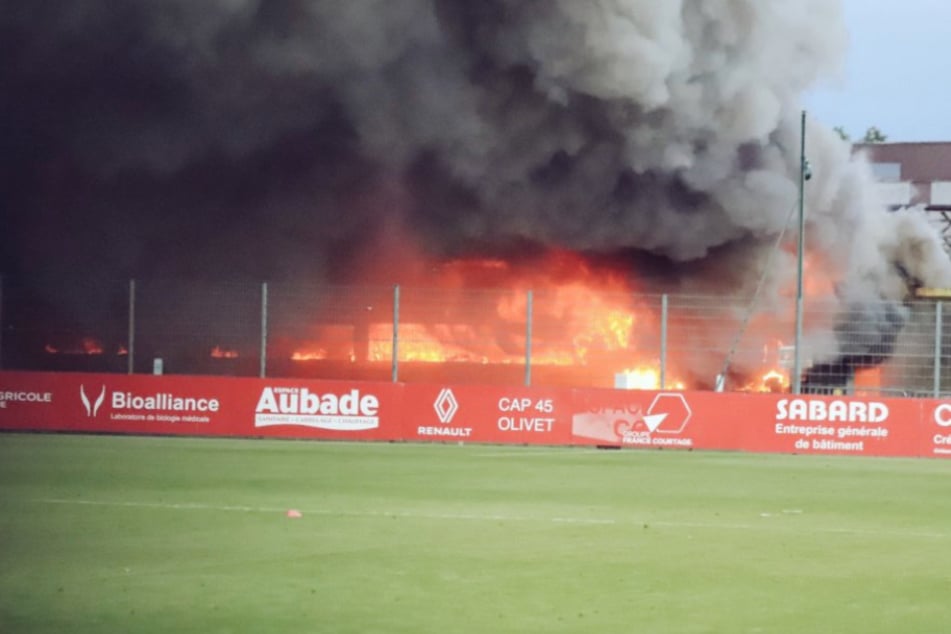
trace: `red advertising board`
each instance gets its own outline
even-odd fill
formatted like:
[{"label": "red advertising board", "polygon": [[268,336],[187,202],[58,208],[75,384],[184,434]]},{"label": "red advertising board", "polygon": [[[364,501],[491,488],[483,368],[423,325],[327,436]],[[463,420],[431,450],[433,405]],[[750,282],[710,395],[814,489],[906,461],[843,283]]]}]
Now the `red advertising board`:
[{"label": "red advertising board", "polygon": [[[813,396],[796,397],[786,394],[758,394],[597,390],[575,390],[572,406],[572,440],[578,444],[613,444],[632,447],[739,450],[770,453],[839,454],[849,455],[918,456],[923,402],[909,399],[847,399]],[[944,425],[951,427],[951,403],[942,413]],[[951,429],[947,429],[947,452],[951,455]]]},{"label": "red advertising board", "polygon": [[742,413],[745,432],[742,447],[745,451],[764,452],[890,456],[918,456],[921,425],[921,401],[909,399],[844,398],[774,394],[758,397],[770,407]]},{"label": "red advertising board", "polygon": [[401,386],[396,384],[323,381],[297,381],[214,377],[50,373],[6,373],[0,373],[0,429],[229,436],[262,436],[370,440],[395,440],[400,438],[401,428],[399,421]]},{"label": "red advertising board", "polygon": [[236,383],[217,383],[215,379],[203,377],[158,380],[151,377],[100,374],[34,373],[2,373],[0,378],[0,424],[5,429],[180,434],[209,434],[230,424],[240,412],[229,395],[242,392]]},{"label": "red advertising board", "polygon": [[943,400],[929,400],[921,401],[922,415],[920,455],[927,457],[938,457],[951,458],[951,401]]},{"label": "red advertising board", "polygon": [[246,419],[247,430],[242,435],[350,440],[402,440],[402,384],[375,382],[315,381],[255,379],[251,391],[253,396]]},{"label": "red advertising board", "polygon": [[755,398],[740,394],[729,395],[734,399],[732,409],[724,406],[723,395],[703,392],[662,392],[631,390],[579,390],[573,390],[571,417],[572,442],[576,444],[605,445],[638,448],[721,449],[741,449],[742,426],[733,414],[741,405],[746,408],[757,404]]},{"label": "red advertising board", "polygon": [[763,452],[885,456],[951,457],[951,401],[920,399],[885,399],[728,393],[546,388],[210,377],[58,373],[0,372],[0,430],[93,432],[184,435],[561,445],[604,445],[638,448],[705,449]]},{"label": "red advertising board", "polygon": [[458,386],[407,384],[404,388],[404,439],[414,441],[450,441],[516,444],[566,445],[571,443],[568,410],[570,399],[568,391],[555,389],[489,386]]}]

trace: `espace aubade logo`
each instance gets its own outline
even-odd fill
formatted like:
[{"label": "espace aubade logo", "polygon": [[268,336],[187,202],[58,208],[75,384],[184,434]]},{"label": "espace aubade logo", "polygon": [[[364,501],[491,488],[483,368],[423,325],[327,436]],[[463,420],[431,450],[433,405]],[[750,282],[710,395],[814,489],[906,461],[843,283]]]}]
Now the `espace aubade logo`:
[{"label": "espace aubade logo", "polygon": [[149,421],[168,423],[210,423],[209,414],[219,412],[220,404],[219,399],[207,397],[181,396],[171,392],[162,392],[143,394],[130,391],[108,391],[106,385],[88,390],[84,384],[80,385],[79,399],[88,418],[97,418],[108,396],[110,420]]},{"label": "espace aubade logo", "polygon": [[448,437],[467,438],[471,436],[472,428],[466,427],[452,426],[451,424],[460,407],[457,399],[451,388],[442,388],[433,403],[433,409],[441,426],[429,425],[423,425],[417,426],[417,435],[431,437]]},{"label": "espace aubade logo", "polygon": [[279,425],[289,425],[340,431],[361,431],[379,428],[379,398],[373,394],[363,394],[360,390],[355,388],[341,394],[333,392],[318,393],[312,392],[307,388],[291,387],[265,387],[260,395],[255,412],[255,427],[265,427]]}]

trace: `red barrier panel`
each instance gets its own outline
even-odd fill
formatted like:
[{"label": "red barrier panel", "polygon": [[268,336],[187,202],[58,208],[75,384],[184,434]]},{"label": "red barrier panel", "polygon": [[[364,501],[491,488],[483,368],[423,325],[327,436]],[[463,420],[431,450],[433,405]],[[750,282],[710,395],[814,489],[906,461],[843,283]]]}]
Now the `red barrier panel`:
[{"label": "red barrier panel", "polygon": [[16,430],[84,431],[130,433],[242,436],[261,436],[369,440],[398,440],[402,431],[399,418],[402,385],[396,384],[323,381],[297,381],[239,378],[99,374],[0,373],[0,429]]},{"label": "red barrier panel", "polygon": [[229,424],[240,411],[233,404],[232,393],[241,393],[238,382],[218,381],[204,377],[186,378],[158,378],[142,376],[54,373],[4,373],[0,378],[0,424],[5,429],[181,434],[204,434]]},{"label": "red barrier panel", "polygon": [[370,382],[284,380],[254,379],[253,406],[247,409],[249,422],[252,430],[241,434],[266,436],[361,440],[402,440],[401,414],[403,384]]},{"label": "red barrier panel", "polygon": [[573,391],[572,408],[572,440],[577,444],[693,449],[742,449],[744,425],[737,413],[744,412],[743,419],[754,409],[764,410],[764,404],[753,395],[739,394],[718,394],[706,392],[667,392],[581,389]]},{"label": "red barrier panel", "polygon": [[404,439],[415,441],[464,441],[511,444],[567,445],[571,443],[568,411],[570,396],[568,390],[516,387],[482,386],[441,386],[414,384],[405,384],[404,389]]},{"label": "red barrier panel", "polygon": [[[696,392],[655,392],[604,390],[575,390],[572,420],[573,441],[579,444],[612,444],[621,446],[743,450],[764,453],[791,453],[908,456],[918,455],[923,402],[909,399],[870,400],[866,399],[839,399],[828,397],[796,397],[786,394],[756,394]],[[951,426],[951,405],[947,405],[946,417]]]},{"label": "red barrier panel", "polygon": [[454,441],[512,444],[579,445],[730,450],[765,452],[891,456],[951,456],[951,402],[934,400],[846,398],[789,395],[545,388],[175,376],[0,372],[0,429],[366,440]]},{"label": "red barrier panel", "polygon": [[763,452],[890,456],[919,456],[922,410],[922,401],[909,399],[842,398],[775,394],[761,396],[760,401],[769,405],[767,413],[759,407],[742,413],[746,431],[742,448],[747,451]]},{"label": "red barrier panel", "polygon": [[921,443],[919,447],[920,456],[951,458],[951,401],[929,400],[922,401],[922,424]]}]

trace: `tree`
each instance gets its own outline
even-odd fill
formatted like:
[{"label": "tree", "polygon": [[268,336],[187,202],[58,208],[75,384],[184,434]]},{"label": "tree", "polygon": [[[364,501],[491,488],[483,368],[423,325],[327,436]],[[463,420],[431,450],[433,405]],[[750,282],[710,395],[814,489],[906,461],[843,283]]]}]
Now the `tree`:
[{"label": "tree", "polygon": [[887,139],[887,135],[883,134],[879,128],[875,126],[870,126],[866,132],[863,141],[865,143],[873,144],[880,143],[884,143]]},{"label": "tree", "polygon": [[843,126],[837,126],[833,128],[833,129],[843,141],[847,142],[851,142],[851,137],[846,131]]}]

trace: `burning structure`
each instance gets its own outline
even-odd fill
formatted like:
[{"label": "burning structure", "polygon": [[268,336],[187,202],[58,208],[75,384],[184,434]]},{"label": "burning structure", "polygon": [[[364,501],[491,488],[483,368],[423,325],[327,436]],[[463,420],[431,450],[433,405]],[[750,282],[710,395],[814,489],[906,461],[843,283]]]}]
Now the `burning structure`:
[{"label": "burning structure", "polygon": [[[847,42],[838,5],[827,0],[754,0],[694,2],[639,0],[400,0],[231,0],[98,2],[0,11],[1,117],[15,133],[0,137],[2,271],[57,281],[66,271],[144,279],[171,276],[442,287],[452,289],[499,288],[495,319],[518,313],[525,286],[554,294],[549,322],[570,330],[574,348],[553,351],[581,364],[585,342],[619,343],[659,319],[656,310],[604,303],[602,292],[704,296],[763,315],[792,314],[795,232],[787,231],[798,198],[799,96],[818,78],[835,70]],[[806,320],[805,352],[816,376],[875,365],[888,356],[909,315],[904,304],[917,286],[951,287],[951,267],[934,232],[913,212],[888,213],[876,198],[869,170],[834,133],[813,124],[806,140],[813,175],[806,195],[809,303],[827,307],[826,317]],[[691,387],[704,387],[716,373],[733,333],[719,333],[715,352],[676,360]],[[429,320],[415,338],[435,340],[457,358],[483,359],[453,323]],[[374,359],[377,321],[353,315],[354,357]],[[749,349],[772,348],[787,335],[753,318]],[[50,297],[41,280],[32,292],[64,315],[82,314],[84,299]],[[731,367],[737,386],[762,372],[762,359],[739,356]],[[520,356],[511,330],[500,330],[493,363]],[[836,323],[866,323],[861,340],[844,340]],[[603,309],[617,318],[613,325],[583,313]],[[296,353],[320,355],[320,342]],[[224,346],[220,357],[240,354]]]}]

